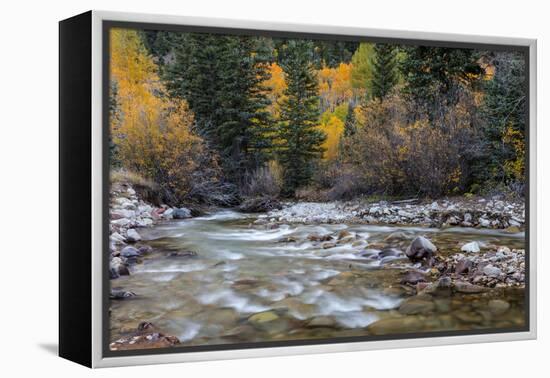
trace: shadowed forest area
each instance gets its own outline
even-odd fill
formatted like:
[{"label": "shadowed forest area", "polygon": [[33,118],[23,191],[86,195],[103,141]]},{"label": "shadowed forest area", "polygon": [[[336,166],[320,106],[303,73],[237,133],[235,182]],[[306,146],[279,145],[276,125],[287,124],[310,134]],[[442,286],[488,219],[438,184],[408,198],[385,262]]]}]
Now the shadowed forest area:
[{"label": "shadowed forest area", "polygon": [[366,196],[397,198],[410,196],[436,198],[452,195],[479,195],[510,194],[523,197],[525,178],[525,140],[526,96],[525,59],[521,53],[360,42],[290,39],[212,34],[112,29],[110,43],[110,87],[111,165],[115,171],[133,177],[134,184],[148,189],[152,201],[170,205],[193,204],[233,206],[248,202],[267,211],[278,198],[318,201],[345,200]]}]

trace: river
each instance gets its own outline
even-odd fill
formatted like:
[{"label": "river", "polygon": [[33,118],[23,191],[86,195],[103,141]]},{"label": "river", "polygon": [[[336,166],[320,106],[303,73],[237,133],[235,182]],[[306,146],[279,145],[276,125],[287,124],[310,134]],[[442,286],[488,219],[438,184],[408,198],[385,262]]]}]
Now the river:
[{"label": "river", "polygon": [[[434,299],[427,313],[404,314],[397,311],[403,300],[413,294],[409,288],[399,284],[399,277],[413,265],[401,253],[415,236],[422,235],[428,237],[442,253],[457,253],[464,242],[477,241],[481,244],[524,248],[524,233],[509,234],[496,230],[483,230],[463,227],[440,229],[418,227],[332,224],[314,225],[293,224],[271,229],[253,223],[257,216],[224,210],[209,215],[185,220],[175,220],[140,230],[144,243],[154,248],[139,264],[132,265],[131,274],[112,281],[113,288],[137,293],[135,298],[111,302],[111,339],[114,340],[144,321],[151,322],[165,333],[179,337],[183,345],[206,345],[277,340],[303,339],[370,335],[369,325],[382,319],[398,319],[395,325],[386,324],[387,332],[440,331],[518,327],[523,325],[524,317],[523,289],[494,289],[490,293],[461,295]],[[335,246],[309,240],[307,236],[337,233],[345,229],[348,237]],[[504,299],[511,307],[502,313],[489,312],[488,302],[495,298]],[[376,250],[395,247],[394,251],[380,255]],[[186,251],[196,252],[196,256],[189,256]]]}]

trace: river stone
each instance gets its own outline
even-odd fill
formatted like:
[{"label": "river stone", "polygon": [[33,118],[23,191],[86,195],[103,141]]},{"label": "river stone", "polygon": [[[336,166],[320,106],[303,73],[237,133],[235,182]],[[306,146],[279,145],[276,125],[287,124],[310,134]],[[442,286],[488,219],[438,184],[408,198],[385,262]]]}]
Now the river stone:
[{"label": "river stone", "polygon": [[113,232],[110,236],[110,240],[114,242],[116,244],[124,244],[126,240],[124,237],[117,232]]},{"label": "river stone", "polygon": [[175,209],[173,212],[173,218],[176,219],[183,219],[190,218],[191,216],[191,212],[189,209],[185,208],[178,208],[180,209]]},{"label": "river stone", "polygon": [[431,241],[424,237],[418,235],[413,241],[406,250],[405,254],[411,261],[415,262],[425,260],[431,260],[438,249],[435,246]]},{"label": "river stone", "polygon": [[270,322],[279,319],[279,316],[273,311],[264,311],[266,312],[262,312],[251,315],[247,320],[253,324],[260,324]]},{"label": "river stone", "polygon": [[485,292],[487,289],[484,287],[468,283],[468,282],[461,281],[458,281],[454,282],[454,290],[457,292],[467,294],[472,294]]},{"label": "river stone", "polygon": [[399,308],[399,312],[402,314],[409,315],[426,314],[434,311],[435,307],[434,303],[430,300],[425,297],[420,297],[416,296],[407,299],[403,301]]},{"label": "river stone", "polygon": [[119,300],[127,299],[128,298],[135,297],[136,295],[134,292],[121,290],[111,290],[110,295],[110,299]]},{"label": "river stone", "polygon": [[461,274],[468,273],[472,267],[473,263],[470,259],[464,258],[460,260],[456,263],[455,269],[455,273],[457,274]]},{"label": "river stone", "polygon": [[416,271],[407,271],[403,276],[400,282],[403,284],[408,284],[415,285],[420,282],[426,282],[426,277],[423,273]]},{"label": "river stone", "polygon": [[111,224],[122,227],[125,227],[131,224],[131,222],[129,219],[125,218],[119,218],[121,219],[111,220]]},{"label": "river stone", "polygon": [[461,251],[472,253],[476,253],[480,252],[480,246],[478,242],[477,241],[473,241],[465,244],[461,247]]},{"label": "river stone", "polygon": [[127,235],[126,238],[127,242],[136,242],[141,240],[142,239],[138,232],[134,229],[130,229],[127,231]]},{"label": "river stone", "polygon": [[168,208],[161,214],[162,218],[167,219],[172,219],[173,217],[174,210],[172,208]]},{"label": "river stone", "polygon": [[483,273],[489,277],[495,278],[501,275],[502,272],[501,271],[499,268],[489,264],[490,265],[486,265],[483,269]]},{"label": "river stone", "polygon": [[483,321],[483,317],[480,314],[467,311],[457,311],[459,312],[454,312],[454,316],[462,322],[465,323],[480,323]]},{"label": "river stone", "polygon": [[329,241],[333,239],[333,237],[332,236],[328,234],[324,235],[315,234],[311,234],[306,238],[310,241]]},{"label": "river stone", "polygon": [[336,243],[332,242],[325,242],[322,246],[323,249],[330,249],[336,247]]},{"label": "river stone", "polygon": [[330,328],[335,326],[336,324],[335,319],[329,316],[319,316],[314,318],[307,323],[307,327],[315,328],[318,327],[325,327]]},{"label": "river stone", "polygon": [[521,232],[520,228],[517,226],[511,226],[507,228],[504,231],[508,233],[517,233]]},{"label": "river stone", "polygon": [[482,227],[486,227],[486,228],[490,226],[490,221],[484,218],[480,218],[479,221],[479,225]]},{"label": "river stone", "polygon": [[120,257],[115,257],[111,259],[110,264],[110,277],[111,279],[115,279],[123,275],[128,275],[130,274],[127,266]]},{"label": "river stone", "polygon": [[414,316],[408,316],[406,317],[388,318],[379,320],[369,325],[367,329],[370,333],[374,335],[393,334],[400,333],[415,332],[419,331],[423,329],[423,324],[421,320]]},{"label": "river stone", "polygon": [[139,250],[131,246],[126,246],[120,251],[121,256],[128,258],[139,257],[140,255],[140,254]]},{"label": "river stone", "polygon": [[490,300],[488,303],[489,310],[492,314],[496,315],[500,315],[506,312],[510,308],[510,304],[506,301],[498,299],[494,299],[496,300]]},{"label": "river stone", "polygon": [[341,230],[338,234],[338,240],[344,239],[344,238],[352,236],[352,235],[349,231],[345,230]]}]

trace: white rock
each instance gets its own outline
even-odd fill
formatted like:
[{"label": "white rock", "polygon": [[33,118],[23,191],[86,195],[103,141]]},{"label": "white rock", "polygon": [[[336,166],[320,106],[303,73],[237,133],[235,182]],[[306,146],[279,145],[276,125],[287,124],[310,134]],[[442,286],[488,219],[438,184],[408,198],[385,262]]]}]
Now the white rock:
[{"label": "white rock", "polygon": [[114,242],[116,244],[124,244],[125,242],[125,238],[117,232],[115,232],[110,235],[110,240]]},{"label": "white rock", "polygon": [[479,220],[479,224],[483,227],[489,227],[490,225],[490,221],[485,218],[480,218]]},{"label": "white rock", "polygon": [[153,224],[153,220],[150,218],[142,218],[144,219],[140,219],[137,221],[137,225],[140,227],[147,227],[152,225]]},{"label": "white rock", "polygon": [[125,218],[120,218],[122,219],[113,220],[112,219],[111,224],[123,227],[127,226],[131,224],[131,222],[129,219]]},{"label": "white rock", "polygon": [[461,247],[461,251],[472,253],[476,253],[480,252],[480,246],[478,242],[474,241],[466,244]]},{"label": "white rock", "polygon": [[141,240],[142,239],[138,232],[134,229],[129,229],[127,232],[127,236],[126,238],[128,242],[136,242]]},{"label": "white rock", "polygon": [[173,214],[174,210],[171,208],[169,208],[163,212],[162,217],[162,218],[167,219],[172,219]]},{"label": "white rock", "polygon": [[126,209],[118,209],[111,211],[111,215],[116,216],[117,216],[120,218],[131,218],[135,217],[135,211]]}]

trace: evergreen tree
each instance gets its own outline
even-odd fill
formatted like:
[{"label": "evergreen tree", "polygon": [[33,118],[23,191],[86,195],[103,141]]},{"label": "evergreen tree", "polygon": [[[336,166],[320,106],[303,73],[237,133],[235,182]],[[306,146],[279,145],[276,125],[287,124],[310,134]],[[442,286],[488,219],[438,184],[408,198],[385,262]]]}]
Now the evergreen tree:
[{"label": "evergreen tree", "polygon": [[372,97],[382,100],[397,83],[398,79],[397,68],[396,51],[395,47],[389,44],[376,44],[374,48],[373,70],[372,85]]},{"label": "evergreen tree", "polygon": [[279,136],[281,143],[279,154],[279,160],[284,169],[284,185],[283,192],[288,195],[292,195],[299,186],[307,184],[311,177],[315,161],[322,157],[323,150],[321,146],[327,136],[318,127],[320,113],[319,108],[318,83],[315,71],[311,61],[312,42],[303,40],[293,40],[288,42],[286,58],[280,63],[284,71],[287,85],[285,92],[286,97],[281,105],[281,113],[279,129]]},{"label": "evergreen tree", "polygon": [[261,85],[269,76],[268,67],[270,52],[261,38],[190,33],[185,35],[184,40],[175,48],[175,63],[168,68],[164,76],[170,93],[174,96],[186,99],[195,115],[195,125],[198,133],[207,141],[209,146],[220,153],[225,175],[235,183],[240,183],[247,173],[263,163],[266,159],[266,154],[272,146],[273,125],[267,108],[270,103],[267,97],[267,90]]},{"label": "evergreen tree", "polygon": [[461,85],[473,86],[478,84],[483,74],[483,70],[478,62],[480,52],[470,49],[447,48],[423,46],[411,46],[401,48],[405,53],[399,67],[405,81],[404,94],[413,100],[420,109],[425,109],[432,120],[440,108],[457,103]]},{"label": "evergreen tree", "polygon": [[344,137],[348,137],[354,135],[356,132],[356,126],[355,109],[351,101],[350,101],[348,105],[348,109],[345,120],[344,127]]},{"label": "evergreen tree", "polygon": [[242,37],[229,37],[220,56],[220,69],[219,73],[221,82],[219,95],[223,113],[221,120],[217,127],[217,132],[219,137],[221,154],[229,159],[224,163],[228,175],[240,181],[245,175],[266,162],[268,151],[272,149],[272,136],[274,132],[274,127],[268,107],[271,103],[267,97],[267,89],[263,84],[269,77],[269,63],[270,53],[262,44],[262,39],[240,36]]},{"label": "evergreen tree", "polygon": [[109,154],[110,162],[111,166],[117,167],[120,166],[120,162],[118,158],[118,147],[113,139],[113,134],[117,132],[121,121],[122,117],[119,100],[118,85],[117,80],[111,80],[109,91],[109,122],[110,126],[109,141]]},{"label": "evergreen tree", "polygon": [[[485,94],[482,106],[484,146],[483,155],[477,162],[474,173],[478,182],[489,180],[495,182],[524,181],[524,154],[526,118],[526,98],[527,88],[525,66],[525,58],[521,53],[497,53],[492,60],[495,70],[493,78],[485,83]],[[516,167],[506,162],[517,162]]]}]

